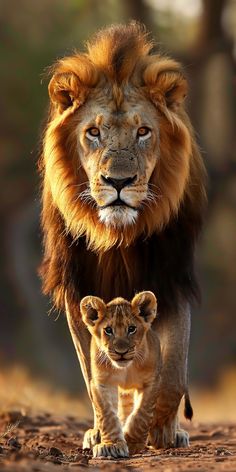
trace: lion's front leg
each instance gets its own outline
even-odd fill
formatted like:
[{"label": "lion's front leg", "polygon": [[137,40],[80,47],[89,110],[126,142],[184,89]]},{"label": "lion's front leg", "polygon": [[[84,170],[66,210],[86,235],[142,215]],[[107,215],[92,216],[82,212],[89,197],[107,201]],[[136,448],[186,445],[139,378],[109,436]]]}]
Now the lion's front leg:
[{"label": "lion's front leg", "polygon": [[75,314],[73,309],[72,311],[65,299],[67,321],[74,345],[79,359],[80,365],[86,385],[88,393],[91,400],[91,389],[90,385],[91,381],[91,367],[90,352],[91,336],[87,328],[83,322],[80,314],[78,310]]},{"label": "lion's front leg", "polygon": [[190,312],[189,307],[185,305],[186,306],[181,308],[177,314],[171,314],[164,316],[156,322],[156,328],[160,338],[162,362],[162,369],[158,389],[156,407],[153,422],[149,434],[149,442],[154,448],[181,447],[187,447],[189,444],[189,438],[188,433],[179,428],[177,414],[180,401],[186,389],[187,381],[187,362],[189,341],[190,329]]},{"label": "lion's front leg", "polygon": [[[71,311],[66,301],[66,312],[67,320],[70,331],[73,341],[79,360],[81,368],[89,396],[91,400],[93,406],[92,394],[91,389],[91,376],[90,353],[90,348],[91,336],[89,332],[84,324],[81,319],[79,311],[78,310],[75,314],[72,309]],[[86,432],[84,436],[83,444],[83,448],[88,448],[92,449],[94,446],[100,442],[100,432],[97,424],[97,420],[96,415],[94,410],[94,427]]]}]

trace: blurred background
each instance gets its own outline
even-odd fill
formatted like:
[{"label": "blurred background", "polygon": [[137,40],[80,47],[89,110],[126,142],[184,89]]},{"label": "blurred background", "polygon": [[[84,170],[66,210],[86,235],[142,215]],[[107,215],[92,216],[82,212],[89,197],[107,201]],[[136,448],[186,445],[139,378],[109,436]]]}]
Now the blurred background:
[{"label": "blurred background", "polygon": [[51,0],[0,0],[1,109],[0,206],[1,227],[0,256],[0,409],[14,403],[28,407],[32,405],[44,408],[56,407],[60,410],[71,408],[85,416],[88,408],[84,385],[75,353],[64,316],[53,312],[49,317],[50,301],[42,296],[37,270],[42,256],[40,225],[40,182],[37,170],[37,161],[40,150],[40,137],[48,103],[47,82],[43,78],[44,71],[54,60],[78,48],[83,48],[84,41],[99,28],[114,22],[125,22],[133,18],[143,22],[155,37],[161,50],[183,62],[190,82],[190,92],[187,105],[205,161],[209,177],[208,193],[209,204],[204,231],[198,246],[196,260],[202,291],[202,305],[193,309],[192,333],[190,351],[190,383],[195,406],[196,417],[201,419],[236,418],[236,164],[236,144],[235,125],[236,107],[235,84],[236,34],[236,0]]}]

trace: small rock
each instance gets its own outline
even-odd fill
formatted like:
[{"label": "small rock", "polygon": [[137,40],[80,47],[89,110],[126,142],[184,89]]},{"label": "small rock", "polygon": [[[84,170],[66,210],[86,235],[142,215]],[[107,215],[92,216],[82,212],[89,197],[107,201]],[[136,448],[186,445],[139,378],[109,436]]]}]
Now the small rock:
[{"label": "small rock", "polygon": [[62,451],[59,449],[55,447],[51,447],[49,451],[50,455],[54,456],[55,457],[62,457],[63,455]]},{"label": "small rock", "polygon": [[16,438],[10,438],[8,441],[8,445],[16,449],[20,449],[21,448],[21,444],[19,442]]},{"label": "small rock", "polygon": [[227,456],[234,455],[231,452],[226,449],[225,449],[221,447],[220,447],[216,449],[215,454],[215,455],[220,456]]}]

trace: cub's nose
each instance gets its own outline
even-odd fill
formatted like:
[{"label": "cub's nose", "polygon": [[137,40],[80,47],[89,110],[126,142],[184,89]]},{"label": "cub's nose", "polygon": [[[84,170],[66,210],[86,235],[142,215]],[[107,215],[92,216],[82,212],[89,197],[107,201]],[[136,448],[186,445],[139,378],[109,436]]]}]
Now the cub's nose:
[{"label": "cub's nose", "polygon": [[132,184],[136,179],[137,176],[125,178],[117,179],[119,178],[104,177],[106,176],[101,175],[101,178],[103,182],[107,184],[112,186],[119,192],[125,187]]},{"label": "cub's nose", "polygon": [[128,353],[128,350],[122,351],[115,349],[115,353],[122,356]]},{"label": "cub's nose", "polygon": [[128,351],[129,346],[127,341],[122,339],[116,339],[113,344],[115,352],[118,354],[122,355],[127,353]]}]

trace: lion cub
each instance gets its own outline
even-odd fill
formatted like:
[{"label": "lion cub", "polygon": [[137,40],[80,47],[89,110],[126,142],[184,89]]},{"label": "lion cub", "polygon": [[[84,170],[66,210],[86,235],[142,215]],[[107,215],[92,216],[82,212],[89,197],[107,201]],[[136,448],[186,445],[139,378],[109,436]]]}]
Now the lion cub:
[{"label": "lion cub", "polygon": [[82,299],[80,306],[83,320],[92,336],[91,343],[91,364],[92,378],[91,391],[96,420],[96,427],[85,434],[84,447],[93,447],[93,457],[103,456],[128,457],[129,453],[136,453],[144,448],[152,419],[157,397],[157,390],[160,367],[160,349],[158,337],[152,328],[152,323],[157,313],[157,303],[156,298],[152,292],[145,291],[137,294],[130,303],[122,298],[117,298],[106,304],[99,297],[89,296]]}]

